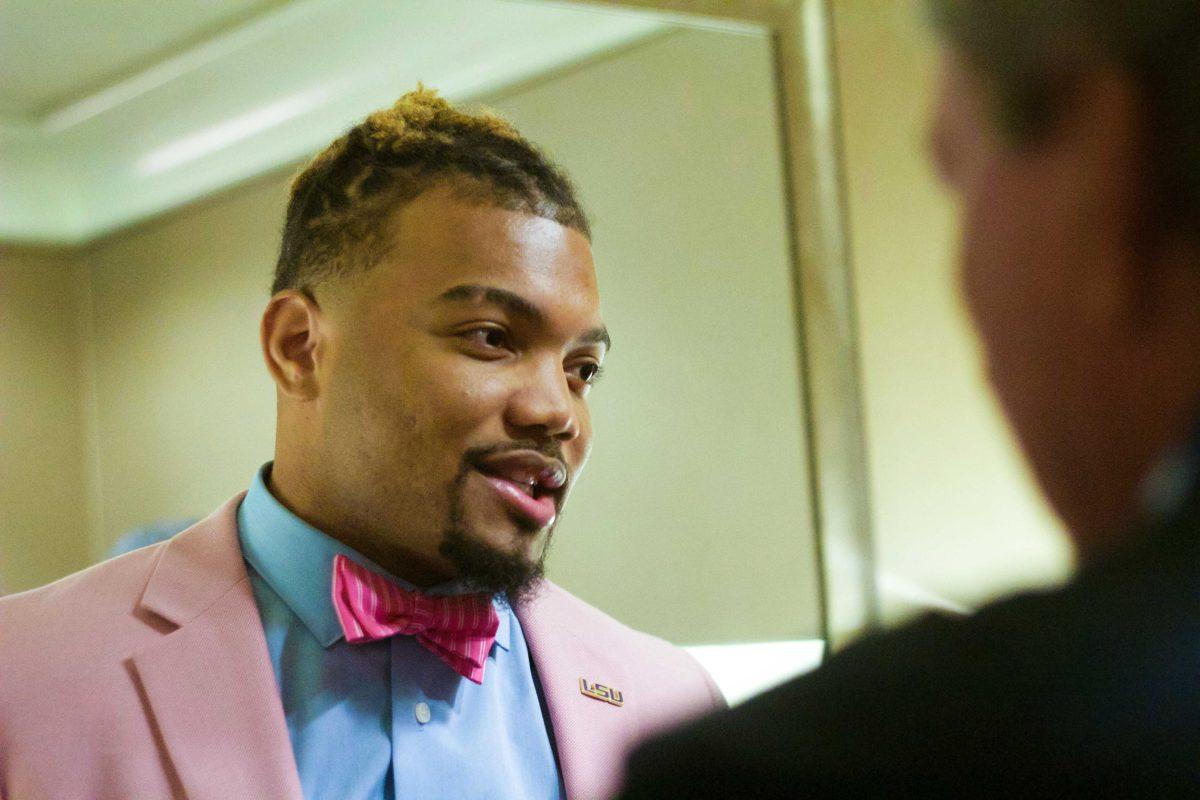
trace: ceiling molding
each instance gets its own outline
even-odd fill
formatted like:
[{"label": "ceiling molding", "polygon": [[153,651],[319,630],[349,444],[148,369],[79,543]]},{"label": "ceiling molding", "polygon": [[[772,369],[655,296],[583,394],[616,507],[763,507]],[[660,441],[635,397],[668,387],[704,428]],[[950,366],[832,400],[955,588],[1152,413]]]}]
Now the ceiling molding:
[{"label": "ceiling molding", "polygon": [[388,104],[421,81],[454,100],[469,100],[654,36],[671,27],[661,17],[564,4],[471,0],[399,3],[392,0],[297,0],[180,52],[37,119],[0,118],[0,241],[39,245],[77,245],[309,155],[372,110]]}]

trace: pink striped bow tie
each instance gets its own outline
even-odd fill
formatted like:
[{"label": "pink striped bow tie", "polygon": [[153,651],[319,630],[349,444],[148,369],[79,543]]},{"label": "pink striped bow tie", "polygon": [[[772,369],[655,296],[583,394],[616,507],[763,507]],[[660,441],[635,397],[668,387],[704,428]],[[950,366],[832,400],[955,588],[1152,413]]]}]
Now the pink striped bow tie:
[{"label": "pink striped bow tie", "polygon": [[489,597],[481,594],[469,595],[429,596],[402,588],[339,554],[334,559],[332,595],[334,607],[346,640],[351,644],[373,641],[399,634],[411,635],[461,675],[478,684],[482,683],[485,663],[495,638],[499,623],[498,615]]}]

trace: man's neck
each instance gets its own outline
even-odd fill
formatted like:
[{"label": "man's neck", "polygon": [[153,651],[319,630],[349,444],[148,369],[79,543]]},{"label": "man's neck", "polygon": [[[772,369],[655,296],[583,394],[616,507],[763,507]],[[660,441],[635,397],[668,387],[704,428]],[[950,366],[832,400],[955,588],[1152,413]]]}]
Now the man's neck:
[{"label": "man's neck", "polygon": [[334,504],[322,502],[318,493],[313,492],[303,473],[291,468],[288,461],[280,462],[277,457],[265,477],[266,487],[278,502],[302,521],[351,548],[393,575],[419,588],[426,588],[452,580],[455,576],[452,567],[442,559],[430,557],[400,544],[397,537],[382,534],[355,523]]}]

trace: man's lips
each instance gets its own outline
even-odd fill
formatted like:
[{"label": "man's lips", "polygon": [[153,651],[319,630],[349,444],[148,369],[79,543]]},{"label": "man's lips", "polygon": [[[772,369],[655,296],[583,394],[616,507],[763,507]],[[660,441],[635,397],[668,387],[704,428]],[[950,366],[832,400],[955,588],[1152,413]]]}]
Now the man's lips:
[{"label": "man's lips", "polygon": [[490,454],[477,460],[474,465],[483,473],[507,479],[517,484],[529,487],[536,493],[552,493],[560,491],[566,484],[568,475],[566,466],[561,460],[548,457],[535,450],[527,449],[519,449]]},{"label": "man's lips", "polygon": [[566,465],[561,460],[550,458],[532,449],[521,449],[495,453],[479,459],[475,465],[509,508],[534,523],[540,528],[550,525],[555,519],[558,501],[562,495],[568,477]]},{"label": "man's lips", "polygon": [[483,477],[494,488],[501,498],[512,510],[536,524],[539,529],[544,528],[552,524],[557,514],[554,494],[546,494],[536,497],[526,493],[522,486],[508,479],[483,473]]}]

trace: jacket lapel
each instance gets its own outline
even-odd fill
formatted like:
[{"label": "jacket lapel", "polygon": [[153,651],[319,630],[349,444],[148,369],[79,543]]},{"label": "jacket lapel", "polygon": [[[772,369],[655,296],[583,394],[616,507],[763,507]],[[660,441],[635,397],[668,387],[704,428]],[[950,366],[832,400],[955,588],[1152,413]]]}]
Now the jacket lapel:
[{"label": "jacket lapel", "polygon": [[242,498],[240,494],[207,519],[169,541],[142,597],[141,608],[179,626],[131,660],[150,714],[188,799],[213,800],[235,797],[303,798],[287,728],[256,605],[238,543],[236,513]]},{"label": "jacket lapel", "polygon": [[559,588],[547,582],[541,594],[516,609],[545,699],[567,797],[573,800],[594,800],[607,797],[619,788],[627,749],[639,730],[639,697],[624,690],[631,686],[627,672],[610,649],[587,638],[587,631],[577,631],[579,619],[571,613],[570,600]]}]

